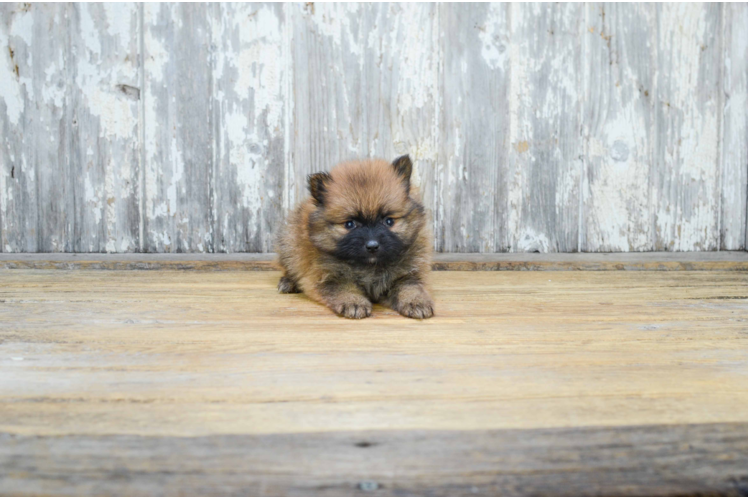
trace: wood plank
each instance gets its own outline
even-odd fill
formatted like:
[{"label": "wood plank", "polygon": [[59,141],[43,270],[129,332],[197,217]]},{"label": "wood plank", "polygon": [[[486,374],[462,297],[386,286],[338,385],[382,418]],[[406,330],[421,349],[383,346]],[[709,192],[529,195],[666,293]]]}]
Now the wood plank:
[{"label": "wood plank", "polygon": [[0,239],[3,252],[48,252],[69,251],[73,249],[73,193],[69,159],[71,134],[70,81],[72,76],[69,51],[70,27],[70,5],[3,4],[0,25],[0,86],[3,90],[0,99],[0,126],[3,138],[0,148]]},{"label": "wood plank", "polygon": [[581,71],[570,71],[570,68],[581,68],[584,9],[583,4],[512,4],[510,8],[511,25],[510,54],[509,141],[505,146],[508,151],[508,196],[502,216],[507,218],[507,232],[503,235],[501,248],[517,252],[570,252],[579,250],[579,210],[583,147],[581,136],[581,105],[583,81]]},{"label": "wood plank", "polygon": [[440,156],[437,186],[438,196],[434,210],[436,221],[436,251],[461,252],[493,252],[507,249],[512,235],[508,235],[507,217],[511,208],[505,203],[509,197],[508,188],[511,177],[507,170],[509,123],[509,75],[511,37],[524,35],[510,34],[508,20],[510,6],[502,4],[445,4],[440,6],[441,40],[444,62],[440,100],[443,115],[440,122]]},{"label": "wood plank", "polygon": [[653,94],[656,117],[656,146],[653,161],[655,175],[652,197],[657,203],[654,221],[655,233],[655,250],[690,251],[706,251],[719,249],[720,164],[719,159],[719,142],[721,115],[720,80],[722,73],[720,47],[720,4],[657,4],[658,40],[656,51],[657,79]]},{"label": "wood plank", "polygon": [[748,272],[658,272],[433,273],[433,289],[438,315],[427,321],[412,321],[376,305],[373,317],[352,324],[301,295],[279,295],[275,288],[278,272],[221,273],[3,270],[0,279],[0,492],[20,495],[43,494],[210,494],[539,495],[543,494],[606,495],[746,494],[745,456],[748,451],[748,361],[744,355],[748,346]]},{"label": "wood plank", "polygon": [[585,55],[585,97],[583,101],[585,148],[584,192],[581,219],[581,251],[592,252],[652,251],[654,244],[651,195],[653,138],[655,134],[653,91],[657,66],[652,48],[657,45],[657,15],[655,4],[587,4],[585,13],[586,21],[584,37]]},{"label": "wood plank", "polygon": [[213,230],[213,209],[211,195],[214,173],[214,129],[211,46],[211,7],[203,4],[146,4],[144,8],[144,111],[143,122],[145,143],[144,230],[143,250],[150,252],[214,252]]},{"label": "wood plank", "polygon": [[195,437],[145,437],[137,435],[37,437],[0,434],[0,490],[9,495],[134,496],[176,495],[309,496],[614,496],[747,495],[748,489],[744,458],[748,452],[748,424],[711,424],[688,426],[633,426],[573,429],[465,431],[371,431],[250,436],[230,435]]},{"label": "wood plank", "polygon": [[[459,254],[439,253],[434,256],[433,269],[441,271],[498,271],[502,270],[535,271],[687,271],[748,271],[748,252],[651,252],[646,253],[543,254],[535,253],[528,254],[514,253],[492,254]],[[32,254],[13,253],[0,256],[0,269],[114,270],[221,270],[242,271],[278,270],[274,263],[275,254],[238,253],[234,254]]]},{"label": "wood plank", "polygon": [[748,271],[748,254],[743,252],[648,252],[650,253],[568,254],[561,253],[553,254],[524,254],[520,253],[496,254],[436,254],[432,268],[439,271],[711,271]]},{"label": "wood plank", "polygon": [[437,155],[437,93],[439,54],[437,47],[436,6],[428,4],[309,4],[288,5],[293,28],[293,72],[292,137],[293,165],[289,173],[288,209],[307,196],[306,177],[309,173],[327,170],[340,161],[360,157],[379,157],[391,159],[408,152],[414,162],[414,184],[419,186],[427,209],[434,206],[434,179]]},{"label": "wood plank", "polygon": [[429,4],[142,6],[89,6],[22,4],[2,5],[0,69],[0,130],[6,139],[0,146],[0,252],[103,251],[271,251],[273,234],[283,216],[305,193],[305,175],[351,157],[411,155],[426,206],[434,210],[436,248],[443,251],[521,251],[744,250],[747,220],[746,61],[745,6],[708,4],[644,6],[610,5],[436,5]]},{"label": "wood plank", "polygon": [[267,252],[273,250],[273,235],[282,222],[285,182],[287,98],[286,91],[290,63],[284,59],[289,56],[285,38],[286,22],[283,4],[215,4],[211,14],[215,19],[212,33],[214,49],[214,107],[216,130],[216,161],[213,198],[215,222],[213,228],[216,252]]},{"label": "wood plank", "polygon": [[134,4],[74,4],[70,8],[69,19],[70,53],[69,70],[74,80],[65,99],[71,110],[70,129],[62,135],[70,135],[70,170],[68,174],[74,183],[72,192],[65,193],[68,206],[74,207],[73,231],[64,248],[78,252],[132,252],[140,249],[140,143],[139,139],[140,67],[138,6]]},{"label": "wood plank", "polygon": [[328,170],[339,161],[363,156],[366,139],[362,135],[362,109],[367,97],[363,76],[361,56],[365,42],[363,23],[365,6],[361,4],[306,3],[289,5],[289,20],[292,24],[293,98],[292,130],[293,170],[291,174],[293,191],[289,195],[289,208],[307,196],[306,178],[309,173]]},{"label": "wood plank", "polygon": [[364,100],[359,109],[361,116],[361,143],[363,156],[384,158],[390,160],[404,154],[409,154],[414,164],[412,178],[413,186],[417,186],[425,208],[435,213],[438,206],[435,196],[437,163],[439,151],[439,123],[441,119],[440,104],[439,75],[441,60],[441,48],[439,44],[439,7],[432,3],[381,3],[365,5],[361,15],[362,43],[361,50]]},{"label": "wood plank", "polygon": [[722,50],[723,62],[722,96],[724,100],[722,111],[722,142],[721,153],[722,166],[720,250],[738,250],[748,248],[746,239],[748,235],[746,214],[748,199],[748,115],[748,36],[748,3],[731,3],[722,5],[723,46]]},{"label": "wood plank", "polygon": [[93,435],[122,434],[182,436],[411,429],[440,430],[523,429],[596,426],[661,425],[748,422],[748,370],[746,324],[748,320],[747,273],[724,272],[564,273],[434,273],[433,286],[437,315],[430,321],[413,321],[376,305],[372,319],[351,323],[301,295],[279,295],[275,289],[279,273],[90,272],[28,271],[2,271],[0,295],[0,432],[28,435]]}]

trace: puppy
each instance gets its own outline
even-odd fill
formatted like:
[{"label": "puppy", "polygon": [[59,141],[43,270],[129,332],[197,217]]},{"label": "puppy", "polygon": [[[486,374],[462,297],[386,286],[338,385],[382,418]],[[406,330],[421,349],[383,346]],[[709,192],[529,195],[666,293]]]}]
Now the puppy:
[{"label": "puppy", "polygon": [[412,162],[407,154],[390,163],[384,160],[365,160],[340,163],[328,173],[314,173],[307,178],[310,196],[293,211],[277,239],[276,248],[284,274],[277,287],[281,293],[303,293],[328,307],[338,315],[358,319],[371,316],[372,303],[381,303],[410,318],[424,319],[434,315],[434,304],[424,284],[431,267],[431,238],[424,208],[410,184]]}]

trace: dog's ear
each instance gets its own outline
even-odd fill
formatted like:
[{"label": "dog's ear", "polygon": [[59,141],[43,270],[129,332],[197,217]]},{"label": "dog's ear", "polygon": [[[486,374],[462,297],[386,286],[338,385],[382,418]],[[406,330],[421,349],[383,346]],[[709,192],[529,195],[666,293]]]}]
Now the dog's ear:
[{"label": "dog's ear", "polygon": [[412,163],[409,155],[405,155],[395,159],[392,163],[394,169],[398,176],[402,178],[405,187],[406,193],[409,193],[410,185],[410,180],[412,172]]},{"label": "dog's ear", "polygon": [[324,200],[326,192],[326,186],[330,183],[332,179],[329,173],[323,172],[311,174],[308,177],[308,184],[309,190],[316,204],[320,206],[324,205]]}]

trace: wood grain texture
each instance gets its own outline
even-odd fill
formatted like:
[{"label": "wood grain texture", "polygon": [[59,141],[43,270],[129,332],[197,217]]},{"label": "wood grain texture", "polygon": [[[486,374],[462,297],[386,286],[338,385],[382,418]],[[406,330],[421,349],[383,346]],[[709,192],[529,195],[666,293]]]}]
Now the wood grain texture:
[{"label": "wood grain texture", "polygon": [[68,69],[72,78],[67,105],[70,118],[65,125],[70,136],[69,167],[63,177],[72,182],[73,191],[60,193],[72,220],[72,241],[66,242],[73,252],[132,252],[140,249],[140,157],[139,122],[140,81],[139,18],[137,4],[72,4],[69,8],[70,65]]},{"label": "wood grain texture", "polygon": [[135,496],[176,495],[238,496],[600,496],[745,496],[748,492],[744,458],[748,452],[748,424],[705,424],[686,426],[634,426],[572,429],[461,431],[378,431],[261,435],[224,435],[196,437],[146,437],[134,435],[40,437],[0,434],[0,491],[12,495],[66,495]]},{"label": "wood grain texture", "polygon": [[[542,254],[538,253],[499,253],[487,254],[441,253],[434,256],[432,268],[438,271],[748,271],[748,253],[736,251],[717,252],[677,252],[617,253],[613,254],[593,253]],[[276,254],[241,253],[229,254],[73,254],[14,253],[0,255],[0,269],[115,270],[184,270],[207,271],[250,271],[279,270],[275,262]]]},{"label": "wood grain texture", "polygon": [[[444,64],[440,96],[443,116],[440,125],[441,155],[438,176],[438,196],[434,210],[436,218],[437,251],[478,252],[491,252],[508,249],[508,244],[501,240],[508,234],[507,219],[503,217],[511,207],[505,202],[509,197],[509,175],[506,168],[509,156],[509,73],[511,45],[508,17],[510,8],[508,4],[441,4],[440,17]],[[488,169],[490,165],[502,166]]]},{"label": "wood grain texture", "polygon": [[583,181],[583,198],[580,241],[582,251],[649,251],[653,250],[652,164],[655,130],[653,96],[654,80],[657,66],[652,47],[656,47],[657,17],[656,4],[588,4],[585,11],[584,54],[583,65],[586,73],[583,123],[586,162]]},{"label": "wood grain texture", "polygon": [[363,49],[365,42],[364,15],[367,8],[364,4],[324,3],[296,4],[290,8],[293,27],[292,53],[293,61],[293,173],[293,192],[290,196],[289,208],[308,195],[306,184],[307,174],[328,170],[339,161],[362,156],[368,138],[362,137],[362,111],[368,97],[363,80]]},{"label": "wood grain texture", "polygon": [[372,318],[355,322],[339,318],[302,295],[278,295],[276,272],[221,273],[4,270],[0,276],[0,491],[12,494],[237,494],[709,494],[746,492],[745,460],[748,435],[747,287],[748,274],[732,272],[613,273],[435,273],[432,280],[438,315],[427,321],[411,321],[377,305]]},{"label": "wood grain texture", "polygon": [[432,206],[437,150],[436,107],[439,54],[436,45],[436,5],[393,4],[324,4],[288,5],[293,21],[293,116],[293,188],[289,194],[289,207],[306,195],[306,175],[328,169],[343,159],[374,156],[393,159],[398,155],[409,153],[414,161],[414,181],[419,184],[428,207]]},{"label": "wood grain texture", "polygon": [[369,4],[69,5],[3,4],[0,31],[0,252],[268,252],[284,216],[306,193],[306,175],[353,157],[394,157],[408,152],[415,161],[415,181],[434,220],[436,250],[446,252],[560,252],[745,250],[748,161],[745,4],[526,4]]},{"label": "wood grain texture", "polygon": [[655,250],[717,250],[719,246],[719,196],[720,180],[719,143],[721,115],[720,82],[722,70],[720,62],[721,4],[657,4],[658,20],[656,58],[658,71],[653,96],[657,123],[653,163],[655,167],[652,196],[655,203]]},{"label": "wood grain texture", "polygon": [[211,196],[214,163],[213,144],[214,133],[212,105],[213,88],[211,50],[211,7],[204,4],[149,4],[144,6],[144,111],[145,207],[144,250],[150,252],[214,252]]},{"label": "wood grain texture", "polygon": [[442,49],[439,43],[439,26],[442,6],[431,4],[390,3],[386,4],[369,4],[363,16],[364,35],[363,54],[363,76],[367,93],[361,107],[364,155],[392,159],[404,154],[409,154],[414,163],[412,181],[419,188],[420,194],[426,208],[432,211],[436,208],[436,174],[439,156],[441,108],[440,80],[442,59]]},{"label": "wood grain texture", "polygon": [[723,69],[722,90],[724,102],[722,110],[722,141],[721,156],[722,166],[720,245],[720,250],[735,250],[748,248],[747,216],[748,188],[748,114],[748,47],[748,4],[744,3],[724,4],[722,10],[723,50]]},{"label": "wood grain texture", "polygon": [[286,137],[286,90],[288,77],[287,50],[284,34],[287,29],[284,10],[290,7],[279,4],[217,4],[212,7],[213,39],[214,118],[217,129],[213,196],[215,252],[267,252],[273,250],[273,231],[282,223],[285,186]]},{"label": "wood grain texture", "polygon": [[435,273],[432,279],[437,315],[430,321],[412,321],[377,305],[372,318],[356,322],[342,319],[302,295],[278,295],[276,272],[221,273],[72,271],[2,271],[0,297],[0,402],[3,416],[0,431],[24,435],[90,435],[123,434],[181,436],[410,429],[463,430],[748,422],[748,388],[745,384],[748,310],[748,274],[735,272],[611,273],[550,272],[544,273]]},{"label": "wood grain texture", "polygon": [[508,187],[507,206],[501,215],[507,219],[507,230],[502,247],[517,252],[565,252],[578,251],[580,190],[583,144],[581,137],[581,107],[583,78],[581,72],[583,17],[583,4],[511,4],[511,24],[510,53],[509,142],[504,146],[508,153]]},{"label": "wood grain texture", "polygon": [[2,215],[2,251],[47,251],[60,252],[73,250],[73,182],[69,159],[71,144],[71,56],[69,50],[71,8],[67,5],[3,4],[0,26],[0,62],[0,94],[2,101],[2,145],[0,149],[0,211]]}]

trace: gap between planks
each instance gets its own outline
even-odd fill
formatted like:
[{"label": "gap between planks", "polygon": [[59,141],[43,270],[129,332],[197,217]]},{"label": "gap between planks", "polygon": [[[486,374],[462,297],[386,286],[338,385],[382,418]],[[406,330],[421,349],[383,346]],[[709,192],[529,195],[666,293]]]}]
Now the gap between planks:
[{"label": "gap between planks", "polygon": [[[439,253],[434,256],[433,270],[442,271],[704,271],[748,271],[748,252],[732,251],[728,252],[655,252],[633,253],[490,253],[479,254]],[[163,254],[137,253],[125,254],[77,253],[0,253],[0,269],[97,270],[182,270],[205,271],[249,271],[278,270],[273,253]]]}]

